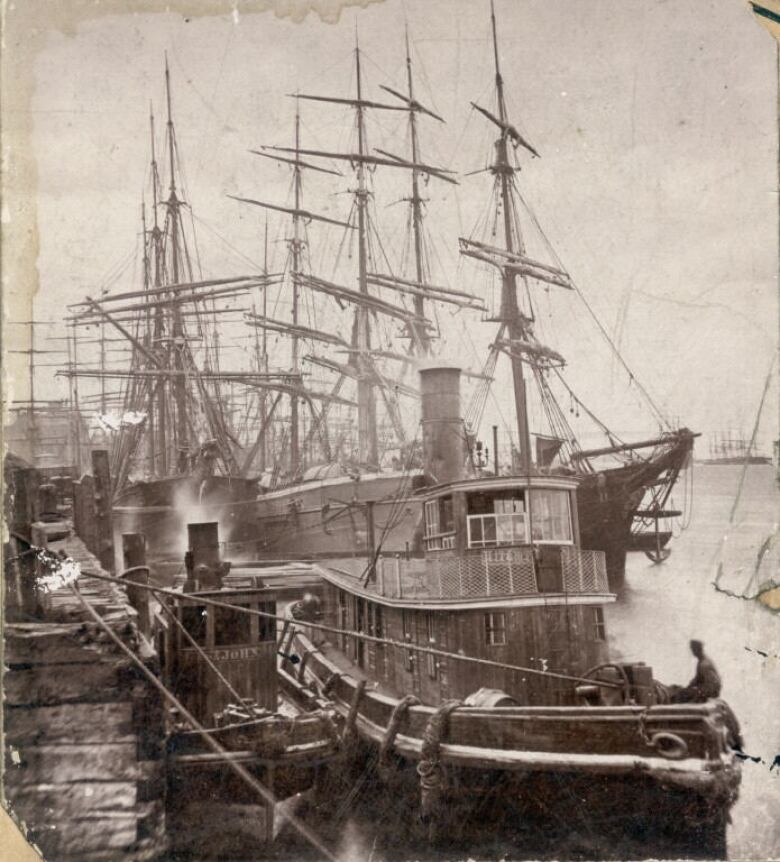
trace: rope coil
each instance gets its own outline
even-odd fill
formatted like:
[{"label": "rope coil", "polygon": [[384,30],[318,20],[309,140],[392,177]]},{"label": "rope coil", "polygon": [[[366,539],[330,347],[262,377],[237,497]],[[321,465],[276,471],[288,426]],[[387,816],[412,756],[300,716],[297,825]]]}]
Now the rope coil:
[{"label": "rope coil", "polygon": [[378,758],[378,765],[380,773],[388,771],[390,766],[390,754],[393,748],[396,737],[402,724],[408,716],[409,707],[420,704],[420,700],[414,695],[405,695],[394,707],[380,746]]},{"label": "rope coil", "polygon": [[437,816],[441,810],[443,795],[443,770],[440,759],[440,748],[447,729],[447,723],[452,712],[464,704],[458,700],[449,700],[442,703],[429,720],[424,731],[421,751],[422,757],[417,766],[417,773],[419,777],[421,801],[421,819],[428,827],[430,840],[435,840],[437,833]]}]

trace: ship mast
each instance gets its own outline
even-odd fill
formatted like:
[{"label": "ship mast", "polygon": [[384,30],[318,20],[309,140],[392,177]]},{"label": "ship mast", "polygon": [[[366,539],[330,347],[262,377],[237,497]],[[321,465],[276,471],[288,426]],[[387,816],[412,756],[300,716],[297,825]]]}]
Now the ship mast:
[{"label": "ship mast", "polygon": [[[173,385],[176,414],[175,436],[179,471],[184,472],[189,451],[187,414],[186,409],[186,383],[183,358],[184,344],[184,332],[180,303],[173,303],[172,316],[172,335],[173,367],[175,372]],[[170,274],[173,284],[180,284],[179,235],[181,202],[177,195],[175,179],[175,134],[172,116],[170,78],[168,63],[166,55],[165,68],[165,80],[167,111],[168,158],[170,175],[169,194],[166,205],[170,231]]]},{"label": "ship mast", "polygon": [[[426,282],[423,258],[423,226],[422,201],[419,188],[420,170],[414,166],[411,171],[412,185],[412,192],[410,201],[412,214],[412,224],[415,258],[415,268],[416,280],[420,285]],[[411,144],[411,160],[416,166],[419,157],[416,110],[414,108],[414,96],[412,66],[410,54],[408,26],[405,33],[406,60],[408,97],[410,105],[409,118],[409,125]],[[420,352],[424,355],[430,354],[431,348],[430,335],[426,326],[412,325],[410,329],[413,349],[419,345]],[[417,293],[414,297],[414,309],[419,318],[425,317],[424,296]]]},{"label": "ship mast", "polygon": [[[358,443],[360,463],[377,466],[379,461],[375,394],[371,376],[369,352],[371,346],[369,325],[368,308],[360,304],[356,310],[353,344],[357,351],[356,357],[359,371],[358,386]],[[362,102],[362,90],[360,52],[356,36],[355,56],[356,60],[356,117],[358,140],[357,178],[358,184],[355,196],[358,219],[358,231],[359,293],[368,295],[367,238],[367,214],[368,194],[366,182],[364,108]]]},{"label": "ship mast", "polygon": [[[300,113],[296,103],[295,126],[295,159],[296,163],[293,167],[294,196],[293,235],[291,242],[292,286],[293,291],[292,302],[292,322],[295,327],[299,322],[299,297],[302,247],[303,243],[301,236],[301,221],[302,171],[299,163],[300,137]],[[290,401],[290,456],[291,476],[297,476],[301,471],[299,397],[292,395]],[[292,374],[300,375],[299,338],[294,330],[292,336]]]},{"label": "ship mast", "polygon": [[[356,188],[352,189],[354,218],[347,224],[302,210],[297,206],[291,209],[245,198],[237,200],[301,216],[305,221],[316,220],[337,224],[357,232],[358,257],[357,290],[330,283],[307,273],[299,273],[298,286],[332,295],[343,308],[344,301],[355,305],[350,344],[344,345],[350,357],[347,364],[334,363],[315,356],[306,356],[306,360],[324,366],[340,375],[329,400],[337,403],[338,392],[344,379],[353,377],[357,383],[358,459],[361,466],[378,468],[379,460],[376,390],[380,390],[399,440],[404,440],[404,430],[394,399],[399,387],[386,379],[375,366],[370,327],[371,315],[377,313],[401,319],[413,338],[430,324],[415,310],[411,311],[383,300],[368,290],[370,284],[404,293],[410,293],[421,299],[427,298],[427,284],[369,272],[370,253],[369,242],[370,223],[368,208],[370,193],[367,174],[370,165],[417,171],[412,195],[416,200],[417,214],[419,274],[424,272],[419,185],[419,176],[424,173],[455,184],[448,171],[419,163],[378,150],[379,156],[369,153],[365,122],[367,109],[432,113],[408,97],[383,87],[406,104],[400,106],[375,102],[364,97],[360,48],[355,40],[356,89],[355,99],[295,93],[294,98],[349,106],[355,110],[357,145],[354,152],[337,152],[287,147],[266,146],[262,149],[294,154],[294,159],[263,152],[259,154],[295,165],[329,173],[335,172],[300,161],[303,155],[348,161],[355,171]],[[436,298],[460,304],[461,299],[450,295],[448,289],[436,288]],[[327,404],[312,427],[319,430],[323,427]],[[256,321],[257,325],[275,327],[278,321]],[[298,325],[288,328],[291,333],[302,328]]]},{"label": "ship mast", "polygon": [[29,360],[29,426],[31,463],[34,467],[37,462],[38,437],[37,424],[37,420],[35,410],[35,324],[32,313],[29,323],[29,335],[30,339]]},{"label": "ship mast", "polygon": [[[147,414],[147,446],[148,472],[153,474],[155,463],[155,429],[154,406],[154,389],[150,388],[148,397]],[[142,200],[142,233],[143,255],[143,289],[147,293],[151,285],[151,265],[149,253],[149,237],[147,227],[145,202]],[[143,342],[148,351],[151,347],[151,310],[147,310],[145,317],[145,324]]]},{"label": "ship mast", "polygon": [[[511,254],[525,252],[522,239],[515,227],[514,206],[512,191],[514,168],[509,161],[508,150],[509,129],[502,76],[500,70],[496,23],[493,0],[491,0],[491,23],[494,54],[496,95],[501,134],[495,143],[496,159],[491,169],[499,182],[504,226],[504,248]],[[523,362],[516,350],[510,350],[520,461],[524,472],[529,472],[531,463],[531,452]],[[500,317],[501,323],[508,331],[510,342],[525,340],[527,321],[520,311],[517,299],[517,274],[506,266],[502,271],[502,283]]]},{"label": "ship mast", "polygon": [[[151,240],[154,270],[153,285],[158,291],[162,284],[163,242],[163,233],[159,225],[158,215],[159,197],[159,174],[156,158],[154,116],[150,105],[151,170],[153,221]],[[168,441],[166,407],[166,380],[163,378],[158,381],[156,389],[157,401],[157,411],[156,422],[151,423],[158,428],[157,438],[154,442],[159,453],[159,474],[165,476],[168,472]],[[158,304],[155,309],[155,319],[152,343],[159,346],[164,332],[164,314],[162,305]],[[150,394],[150,416],[154,416],[154,388]],[[152,475],[156,473],[156,456],[151,468]]]},{"label": "ship mast", "polygon": [[[300,340],[305,337],[300,321],[300,292],[304,278],[303,267],[303,250],[306,244],[305,235],[305,223],[312,220],[333,224],[350,229],[350,224],[303,210],[303,168],[341,176],[338,172],[305,162],[300,157],[300,112],[296,106],[294,147],[287,148],[263,146],[261,150],[249,150],[255,154],[293,166],[293,207],[291,208],[253,199],[229,195],[240,202],[290,214],[292,218],[293,231],[288,243],[293,294],[292,299],[292,322],[285,327],[292,343],[291,358],[292,368],[288,376],[300,381],[301,371]],[[292,477],[297,476],[302,470],[300,399],[300,390],[290,389],[290,472]],[[268,328],[275,329],[277,322],[268,320],[266,298],[264,293],[263,315],[259,319],[255,313],[248,322],[264,331],[263,340],[263,352],[266,372],[268,359],[266,349]],[[258,447],[264,445],[266,427],[271,417],[270,413],[264,413],[259,439],[249,452],[255,452]],[[293,159],[264,151],[270,149],[277,149],[295,154]],[[266,220],[266,256],[267,260],[267,224]]]},{"label": "ship mast", "polygon": [[[258,467],[261,475],[265,472],[267,452],[267,434],[266,430],[267,408],[267,392],[264,388],[260,393],[259,398],[261,431],[259,436]],[[267,374],[269,368],[267,346],[267,330],[262,328],[262,341],[260,335],[260,328],[254,328],[256,358],[258,373]],[[266,216],[264,231],[264,258],[263,273],[264,277],[268,277],[268,221]],[[263,290],[262,318],[267,318],[267,290]],[[253,313],[256,314],[255,305],[253,300]]]},{"label": "ship mast", "polygon": [[[229,298],[275,282],[282,274],[256,274],[195,281],[182,219],[182,207],[186,205],[178,196],[176,171],[178,155],[173,120],[170,74],[166,58],[165,79],[167,110],[167,158],[171,174],[167,199],[162,203],[156,157],[154,116],[150,113],[153,226],[149,232],[142,203],[142,227],[144,239],[143,280],[142,289],[101,295],[97,302],[89,297],[69,307],[78,310],[70,319],[76,325],[111,324],[133,347],[129,369],[92,369],[70,368],[64,373],[77,377],[115,378],[127,382],[124,387],[124,411],[148,411],[147,423],[133,422],[123,426],[111,449],[116,491],[124,487],[143,435],[147,434],[146,450],[152,474],[158,477],[189,472],[191,451],[203,426],[216,445],[216,453],[225,476],[240,471],[232,447],[237,440],[228,426],[220,402],[220,383],[291,392],[290,374],[272,375],[266,371],[238,372],[221,370],[215,341],[213,367],[209,359],[207,342],[204,368],[198,366],[185,330],[185,319],[194,318],[205,341],[208,337],[201,321],[205,311],[215,317],[232,309],[215,307],[215,297]],[[158,207],[161,203],[166,209],[163,226],[158,223]],[[204,468],[211,470],[211,462],[204,457]],[[189,405],[197,405],[198,410],[188,411]]]}]

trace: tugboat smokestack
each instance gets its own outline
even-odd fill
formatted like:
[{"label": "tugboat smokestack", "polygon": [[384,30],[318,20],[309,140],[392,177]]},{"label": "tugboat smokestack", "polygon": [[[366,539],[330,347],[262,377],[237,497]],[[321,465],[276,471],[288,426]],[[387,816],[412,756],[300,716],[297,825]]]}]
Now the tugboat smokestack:
[{"label": "tugboat smokestack", "polygon": [[465,478],[465,467],[468,455],[466,434],[460,411],[460,367],[433,367],[420,370],[422,411],[424,469],[428,478],[435,483],[453,482]]},{"label": "tugboat smokestack", "polygon": [[204,589],[221,589],[221,579],[225,568],[220,561],[218,522],[212,522],[187,524],[189,549],[185,557],[185,564],[187,572],[187,580],[184,587],[185,593]]}]

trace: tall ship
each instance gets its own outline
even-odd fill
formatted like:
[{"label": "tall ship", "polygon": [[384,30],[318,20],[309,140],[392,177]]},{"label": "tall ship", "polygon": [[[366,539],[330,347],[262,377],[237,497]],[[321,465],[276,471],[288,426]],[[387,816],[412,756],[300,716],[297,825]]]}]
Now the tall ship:
[{"label": "tall ship", "polygon": [[[72,403],[86,405],[93,414],[100,445],[109,449],[114,521],[116,532],[144,532],[151,558],[178,554],[182,550],[171,537],[185,536],[185,526],[191,520],[217,521],[227,540],[240,541],[242,519],[259,492],[257,480],[248,468],[251,454],[234,416],[238,410],[249,416],[267,388],[295,389],[296,379],[287,372],[277,374],[259,366],[230,368],[219,333],[224,321],[235,312],[234,300],[246,301],[275,278],[266,271],[237,276],[208,278],[203,275],[190,204],[182,193],[179,150],[173,118],[170,73],[165,63],[166,122],[164,136],[165,166],[162,177],[156,154],[157,139],[154,116],[150,111],[150,211],[141,203],[141,283],[132,290],[116,292],[105,290],[71,307],[68,368],[60,372],[70,377]],[[99,382],[99,391],[84,398],[78,391],[85,381]],[[81,357],[88,351],[99,363],[85,363]],[[84,331],[99,333],[97,338],[85,337]]]},{"label": "tall ship", "polygon": [[[348,385],[353,384],[352,404],[340,404],[356,418],[345,426],[333,421],[333,407],[326,403],[309,423],[308,444],[319,435],[321,446],[302,451],[297,408],[290,403],[289,443],[277,457],[287,474],[273,476],[257,503],[257,555],[273,558],[337,555],[370,547],[397,554],[422,551],[423,512],[413,492],[427,481],[419,462],[419,426],[410,429],[405,417],[419,415],[413,399],[419,398],[410,375],[437,354],[436,340],[445,327],[437,310],[444,303],[456,306],[465,328],[492,326],[493,337],[481,366],[468,373],[473,390],[465,415],[469,457],[485,475],[510,475],[516,472],[567,475],[578,478],[579,530],[588,547],[604,551],[610,585],[622,585],[628,550],[643,551],[657,562],[667,556],[671,520],[682,513],[672,505],[672,491],[693,450],[694,432],[670,428],[658,412],[659,432],[636,442],[624,441],[589,411],[563,378],[564,357],[537,337],[539,298],[555,290],[587,303],[553,251],[518,189],[519,154],[539,155],[508,117],[500,65],[495,15],[491,15],[496,103],[489,109],[472,102],[477,117],[496,132],[491,159],[484,170],[493,180],[489,213],[472,236],[459,238],[460,256],[478,265],[477,275],[467,273],[468,291],[435,284],[424,229],[423,183],[456,183],[452,172],[427,164],[421,156],[418,123],[442,118],[417,100],[407,38],[406,91],[382,86],[395,101],[375,101],[365,97],[359,48],[355,50],[356,93],[348,97],[296,93],[297,105],[307,100],[353,110],[355,145],[347,151],[303,148],[297,132],[294,147],[265,147],[259,154],[288,162],[293,172],[293,207],[244,198],[246,202],[292,214],[289,267],[293,299],[293,322],[254,317],[251,324],[286,336],[293,342],[291,371],[297,374],[301,357],[313,367],[330,372],[328,391],[343,400]],[[302,171],[347,162],[354,172],[352,211],[345,221],[346,244],[357,249],[351,287],[315,276],[304,266],[302,224],[322,217],[301,208]],[[388,261],[372,216],[372,172],[406,173],[410,179],[407,254],[398,274],[387,273]],[[366,118],[371,112],[406,112],[410,151],[402,155],[367,146]],[[325,295],[349,313],[334,332],[301,323],[302,296]],[[496,432],[486,445],[479,440],[489,397],[511,411],[501,458]],[[583,448],[561,403],[567,400],[573,413],[590,415],[603,444]],[[376,329],[393,324],[395,336],[383,339]],[[645,394],[623,361],[617,357],[630,379]],[[531,247],[533,237],[541,247],[539,256]],[[327,437],[335,429],[338,446]]]},{"label": "tall ship", "polygon": [[[152,556],[190,520],[217,521],[233,556],[293,559],[371,552],[422,553],[423,513],[416,490],[430,480],[422,470],[416,371],[479,331],[487,345],[466,375],[471,391],[465,415],[469,457],[484,476],[534,472],[578,477],[580,531],[587,546],[605,551],[610,585],[621,586],[628,550],[643,551],[658,562],[667,555],[671,520],[681,514],[671,501],[674,487],[692,452],[694,433],[669,427],[657,411],[658,431],[632,443],[611,430],[590,411],[564,378],[564,356],[538,337],[547,316],[573,317],[555,293],[584,305],[583,323],[590,307],[552,249],[517,187],[521,155],[539,155],[509,118],[500,66],[495,18],[491,17],[496,102],[488,108],[473,102],[475,117],[496,133],[488,164],[476,173],[493,177],[487,216],[459,244],[465,286],[450,287],[427,234],[425,215],[439,190],[459,185],[454,172],[425,158],[420,136],[423,122],[442,125],[444,118],[418,100],[408,38],[404,89],[383,85],[384,100],[368,98],[360,49],[355,47],[355,93],[337,96],[295,93],[294,138],[284,146],[262,146],[256,155],[291,172],[291,200],[282,202],[235,195],[239,203],[285,218],[286,261],[280,272],[269,272],[267,261],[248,275],[204,278],[186,216],[193,213],[182,192],[169,77],[166,67],[166,193],[158,171],[152,119],[151,218],[143,210],[143,283],[135,290],[90,297],[74,309],[71,376],[78,405],[78,380],[100,379],[100,413],[106,412],[105,381],[120,380],[110,441],[115,523],[120,531],[145,531]],[[304,145],[300,116],[304,103],[316,110],[348,110],[353,116],[352,144],[325,150]],[[80,326],[99,326],[124,344],[123,366],[110,369],[103,363],[105,335],[101,335],[101,368],[85,367],[77,358],[76,332]],[[406,125],[407,151],[370,146],[370,117],[375,114],[400,118]],[[381,203],[396,202],[399,185],[384,177],[402,177],[406,232],[397,255],[377,215]],[[243,368],[225,360],[225,325],[240,299],[246,323]],[[599,444],[583,446],[572,419],[590,418]],[[332,202],[334,183],[352,199],[349,211],[341,214]],[[497,406],[505,421],[501,438],[488,430]],[[619,357],[638,395],[645,393]],[[318,208],[306,204],[315,183]]]},{"label": "tall ship", "polygon": [[[345,724],[343,739],[356,738],[364,747],[367,764],[378,771],[383,823],[400,824],[421,823],[428,841],[447,842],[480,827],[491,833],[509,823],[519,843],[530,842],[534,853],[593,858],[726,858],[726,824],[740,784],[740,733],[736,718],[717,692],[684,691],[659,683],[646,663],[611,661],[607,653],[606,608],[616,597],[608,588],[605,553],[585,546],[578,525],[579,477],[532,471],[486,477],[470,466],[459,402],[459,369],[447,367],[422,370],[424,469],[433,481],[419,492],[425,515],[424,558],[345,559],[318,563],[323,582],[321,606],[292,608],[293,632],[281,652],[300,657],[290,690],[305,702],[315,693],[329,698]],[[417,807],[418,817],[409,817],[408,806]],[[501,548],[490,537],[501,536]]]}]

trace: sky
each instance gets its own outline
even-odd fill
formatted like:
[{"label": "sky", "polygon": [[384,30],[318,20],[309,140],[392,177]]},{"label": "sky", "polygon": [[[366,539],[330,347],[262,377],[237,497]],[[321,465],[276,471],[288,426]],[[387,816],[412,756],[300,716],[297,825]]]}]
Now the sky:
[{"label": "sky", "polygon": [[[536,160],[521,155],[520,187],[554,248],[636,376],[671,420],[710,435],[735,428],[750,433],[777,342],[777,133],[775,47],[739,0],[588,0],[496,0],[502,68],[512,120],[542,155]],[[232,193],[286,203],[289,172],[247,152],[261,144],[291,144],[295,91],[349,97],[354,86],[354,43],[359,38],[367,98],[387,101],[380,83],[404,90],[404,24],[408,23],[419,98],[447,120],[446,126],[425,122],[421,134],[426,161],[463,173],[485,168],[492,134],[469,102],[492,105],[492,54],[487,0],[387,0],[344,10],[335,23],[311,13],[298,24],[270,11],[195,16],[173,13],[102,15],[45,35],[33,64],[32,141],[37,170],[38,279],[35,318],[60,321],[67,305],[104,288],[127,291],[139,283],[137,255],[141,200],[148,177],[150,99],[162,126],[164,54],[170,65],[178,143],[183,158],[187,198],[198,218],[199,250],[206,275],[243,274],[262,263],[262,215],[227,198]],[[642,433],[635,415],[636,387],[620,388],[620,371],[581,308],[567,310],[555,296],[539,300],[540,327],[568,359],[572,384],[586,403],[624,430]],[[483,213],[491,183],[484,173],[462,178],[457,188],[430,181],[427,220],[437,252],[436,278],[459,289],[473,287],[475,270],[457,262],[457,236],[468,235]],[[345,111],[302,102],[304,146],[335,148],[348,144],[352,121]],[[388,247],[399,247],[399,180],[376,177],[376,213],[388,226]],[[306,182],[309,207],[338,218],[348,211],[346,191],[316,177]],[[400,152],[404,140],[400,116],[382,116],[370,128],[371,144]],[[776,433],[777,386],[774,382],[761,427],[760,444],[766,450]],[[54,397],[67,391],[52,369],[41,368],[36,379],[37,397]],[[443,355],[456,359],[460,348],[456,338],[442,340]],[[271,223],[272,256],[280,254],[281,225]],[[39,329],[38,341],[64,334],[61,324]],[[324,239],[314,238],[311,253],[323,255]]]}]

